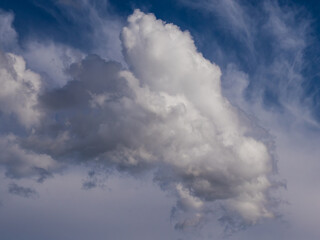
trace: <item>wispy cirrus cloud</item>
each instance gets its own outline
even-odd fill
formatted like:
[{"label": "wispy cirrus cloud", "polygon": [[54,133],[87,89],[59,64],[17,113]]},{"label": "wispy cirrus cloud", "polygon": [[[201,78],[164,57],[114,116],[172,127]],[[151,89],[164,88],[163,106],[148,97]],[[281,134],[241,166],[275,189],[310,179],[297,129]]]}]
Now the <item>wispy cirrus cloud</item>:
[{"label": "wispy cirrus cloud", "polygon": [[17,39],[17,33],[13,27],[13,23],[14,15],[11,13],[5,12],[1,10],[0,11],[0,49],[3,50],[11,51],[15,48],[16,48],[18,44]]},{"label": "wispy cirrus cloud", "polygon": [[[305,70],[314,63],[308,59],[307,50],[317,43],[312,36],[311,19],[302,7],[281,5],[276,1],[264,1],[257,3],[230,0],[226,1],[205,1],[195,2],[183,0],[179,2],[190,8],[199,9],[213,19],[214,23],[212,32],[213,36],[206,34],[208,38],[216,38],[212,57],[221,65],[224,74],[222,83],[225,91],[229,96],[231,101],[239,106],[239,101],[234,101],[228,92],[240,92],[237,90],[233,91],[231,87],[240,84],[244,87],[242,93],[243,103],[241,107],[248,112],[253,110],[252,105],[256,105],[257,110],[283,112],[308,123],[316,126],[316,110],[310,98],[309,90],[304,86],[309,86],[312,76]],[[219,36],[214,36],[215,32],[222,34],[225,38],[232,39],[234,47],[219,41]],[[228,57],[220,52],[230,52],[232,57]],[[252,114],[259,115],[257,112]]]}]

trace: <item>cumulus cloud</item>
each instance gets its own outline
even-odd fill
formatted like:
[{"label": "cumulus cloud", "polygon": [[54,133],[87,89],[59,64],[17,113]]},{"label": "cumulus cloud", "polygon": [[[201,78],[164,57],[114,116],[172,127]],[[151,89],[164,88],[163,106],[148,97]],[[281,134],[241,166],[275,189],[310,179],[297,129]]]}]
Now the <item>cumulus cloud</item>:
[{"label": "cumulus cloud", "polygon": [[46,80],[46,85],[53,88],[56,87],[61,87],[65,85],[68,81],[70,77],[66,74],[66,70],[72,63],[80,61],[83,57],[84,54],[80,51],[69,46],[57,43],[51,42],[42,42],[31,40],[26,45],[25,49],[22,53],[23,56],[31,69],[41,75],[43,80]]},{"label": "cumulus cloud", "polygon": [[13,27],[14,14],[0,10],[0,50],[4,53],[11,53],[23,57],[23,62],[27,62],[28,68],[41,75],[42,81],[42,85],[46,85],[46,87],[60,87],[66,84],[68,77],[65,71],[72,63],[77,62],[82,59],[84,55],[81,50],[75,49],[74,47],[50,40],[39,39],[35,36],[30,37],[21,42],[22,48],[18,42],[18,35]]},{"label": "cumulus cloud", "polygon": [[[127,77],[130,85],[135,82],[135,88],[140,90],[136,95],[139,102],[158,116],[166,118],[165,125],[159,124],[154,131],[159,131],[152,142],[157,142],[157,148],[160,148],[159,154],[165,163],[171,165],[176,175],[181,182],[184,196],[196,197],[201,201],[212,201],[218,199],[228,199],[232,207],[241,214],[244,219],[254,222],[261,216],[272,216],[264,207],[265,197],[264,192],[270,185],[266,176],[271,171],[270,158],[266,146],[262,143],[246,135],[250,131],[238,113],[221,94],[220,79],[220,69],[198,53],[188,32],[182,32],[175,26],[155,19],[153,15],[145,15],[137,10],[129,19],[129,26],[123,30],[122,37],[126,59],[135,75],[140,81],[129,75]],[[168,143],[169,149],[161,149],[164,145]],[[194,204],[195,209],[200,206],[198,204]],[[142,92],[139,88],[146,89]]]},{"label": "cumulus cloud", "polygon": [[26,64],[23,58],[14,54],[8,53],[0,53],[0,80],[1,84],[0,97],[0,112],[7,114],[14,114],[22,125],[29,128],[39,123],[41,117],[41,113],[37,107],[38,101],[38,95],[41,90],[41,81],[39,75],[26,68]]},{"label": "cumulus cloud", "polygon": [[2,121],[0,140],[0,147],[2,154],[0,165],[6,166],[6,176],[14,178],[31,177],[36,176],[39,183],[52,174],[50,172],[58,168],[59,164],[54,161],[49,155],[45,154],[37,153],[23,147],[19,139],[22,135],[27,136],[32,133],[39,124],[44,116],[39,106],[38,98],[42,90],[42,83],[40,75],[26,68],[26,62],[22,57],[11,53],[4,53],[0,52],[0,81],[1,85],[0,94],[0,101],[1,123]]},{"label": "cumulus cloud", "polygon": [[0,141],[0,147],[2,155],[0,161],[0,165],[6,166],[6,175],[12,178],[37,177],[37,181],[42,182],[46,178],[51,175],[51,172],[55,171],[60,167],[58,163],[53,160],[49,155],[45,154],[39,154],[24,148],[20,146],[19,140],[17,136],[10,134],[11,135],[1,136]]},{"label": "cumulus cloud", "polygon": [[[72,80],[63,86],[42,91],[40,77],[26,68],[22,58],[12,54],[4,54],[2,58],[3,85],[13,86],[2,91],[2,111],[6,114],[15,114],[26,129],[33,127],[32,131],[25,134],[10,135],[2,137],[0,145],[5,155],[1,163],[6,166],[8,177],[27,177],[37,173],[41,182],[49,173],[58,169],[62,163],[76,163],[91,162],[137,176],[141,173],[151,170],[155,172],[154,179],[165,190],[175,195],[178,199],[176,209],[185,216],[177,223],[176,228],[184,228],[201,224],[214,201],[220,201],[232,216],[237,216],[246,224],[253,224],[263,218],[274,216],[268,207],[269,201],[267,192],[272,184],[268,178],[272,171],[272,159],[268,147],[260,140],[254,138],[254,131],[249,120],[229,103],[221,93],[220,68],[203,57],[197,50],[189,33],[181,31],[177,26],[156,19],[154,15],[137,10],[128,18],[128,26],[123,29],[121,37],[125,59],[130,69],[126,70],[119,63],[107,61],[96,55],[90,55],[77,63],[73,63],[67,71]],[[84,183],[84,188],[94,187],[95,181]]]}]

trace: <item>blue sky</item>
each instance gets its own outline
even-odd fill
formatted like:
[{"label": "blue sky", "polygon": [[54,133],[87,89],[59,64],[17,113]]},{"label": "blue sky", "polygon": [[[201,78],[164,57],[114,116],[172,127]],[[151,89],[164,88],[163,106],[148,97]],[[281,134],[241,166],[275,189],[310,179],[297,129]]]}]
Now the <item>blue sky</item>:
[{"label": "blue sky", "polygon": [[317,185],[319,181],[320,95],[319,54],[320,20],[318,16],[320,5],[315,1],[286,1],[266,0],[262,1],[208,0],[145,1],[101,0],[37,0],[16,1],[2,0],[0,4],[0,113],[0,147],[2,154],[0,161],[0,232],[5,240],[33,239],[200,239],[319,239],[320,193]]}]

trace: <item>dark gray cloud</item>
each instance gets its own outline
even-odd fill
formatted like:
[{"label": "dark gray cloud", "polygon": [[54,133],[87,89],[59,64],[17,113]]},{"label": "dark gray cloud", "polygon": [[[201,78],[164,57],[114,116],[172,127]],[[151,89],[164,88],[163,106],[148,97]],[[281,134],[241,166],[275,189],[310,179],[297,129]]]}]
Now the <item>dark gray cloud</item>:
[{"label": "dark gray cloud", "polygon": [[20,186],[15,183],[11,183],[8,187],[8,192],[11,194],[26,198],[33,198],[37,196],[37,194],[36,190],[32,189],[32,188]]},{"label": "dark gray cloud", "polygon": [[88,170],[87,177],[87,178],[83,180],[82,187],[82,188],[87,190],[90,189],[97,187],[104,187],[104,182],[106,181],[108,169],[100,169],[96,167],[96,168],[89,171]]},{"label": "dark gray cloud", "polygon": [[82,186],[84,187],[82,188],[87,190],[90,189],[97,187],[97,185],[96,181],[92,180],[87,180],[89,181],[85,181]]},{"label": "dark gray cloud", "polygon": [[0,164],[5,167],[7,176],[13,178],[36,177],[37,181],[42,181],[45,177],[50,175],[52,171],[58,170],[60,164],[55,161],[52,157],[47,154],[38,153],[20,146],[20,142],[19,137],[9,134],[10,135],[1,136],[0,141],[0,147],[2,154]]}]

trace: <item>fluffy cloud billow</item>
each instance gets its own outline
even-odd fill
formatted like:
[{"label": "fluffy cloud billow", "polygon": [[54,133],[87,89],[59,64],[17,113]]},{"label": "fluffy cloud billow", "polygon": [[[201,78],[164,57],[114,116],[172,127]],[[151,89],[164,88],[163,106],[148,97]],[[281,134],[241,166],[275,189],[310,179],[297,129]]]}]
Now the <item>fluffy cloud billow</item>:
[{"label": "fluffy cloud billow", "polygon": [[41,89],[41,81],[39,75],[26,68],[26,64],[23,58],[14,54],[9,53],[5,54],[0,52],[0,80],[1,84],[0,97],[0,108],[3,113],[8,114],[14,114],[22,125],[28,128],[38,123],[41,114],[36,105],[38,104],[37,100],[39,93]]},{"label": "fluffy cloud billow", "polygon": [[[246,135],[250,132],[249,127],[238,113],[222,95],[220,85],[220,69],[198,53],[188,32],[183,32],[176,26],[156,20],[154,16],[135,11],[133,15],[129,17],[129,26],[123,30],[122,35],[125,56],[134,76],[126,72],[126,79],[135,93],[137,103],[157,116],[151,127],[144,129],[154,138],[147,141],[145,145],[148,152],[160,159],[173,170],[173,182],[169,185],[174,185],[179,193],[188,203],[188,207],[201,208],[203,202],[224,199],[248,222],[254,222],[261,217],[267,217],[273,215],[265,209],[265,192],[270,185],[266,175],[271,171],[270,156],[265,145]],[[167,175],[158,177],[162,181],[167,182]]]},{"label": "fluffy cloud billow", "polygon": [[[3,86],[9,86],[0,90],[1,112],[6,115],[14,115],[25,131],[3,137],[0,142],[0,146],[6,157],[0,163],[6,166],[9,177],[22,177],[45,172],[49,174],[60,169],[64,164],[71,163],[95,162],[102,166],[132,174],[136,176],[147,171],[153,171],[155,180],[163,189],[177,196],[177,209],[185,214],[176,226],[180,228],[197,225],[205,218],[211,207],[213,202],[219,201],[232,217],[239,218],[246,224],[253,224],[261,219],[273,216],[270,206],[268,191],[272,184],[268,177],[273,171],[272,157],[266,144],[260,139],[255,139],[255,130],[247,117],[231,105],[221,92],[220,80],[221,74],[219,67],[206,59],[197,50],[190,34],[182,31],[176,26],[156,19],[154,15],[136,10],[128,19],[128,24],[122,31],[121,38],[125,60],[130,69],[126,69],[117,62],[107,61],[96,55],[90,55],[78,62],[71,65],[67,71],[71,79],[63,87],[42,91],[40,76],[26,69],[22,58],[11,54],[2,55],[1,68],[1,81]],[[21,153],[28,157],[22,160]]]}]

